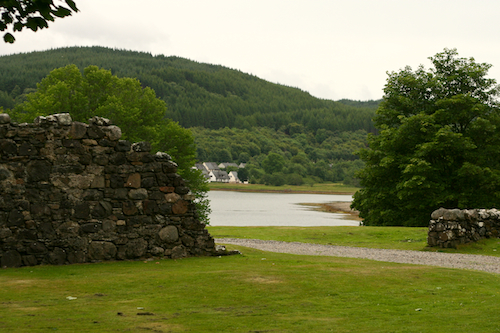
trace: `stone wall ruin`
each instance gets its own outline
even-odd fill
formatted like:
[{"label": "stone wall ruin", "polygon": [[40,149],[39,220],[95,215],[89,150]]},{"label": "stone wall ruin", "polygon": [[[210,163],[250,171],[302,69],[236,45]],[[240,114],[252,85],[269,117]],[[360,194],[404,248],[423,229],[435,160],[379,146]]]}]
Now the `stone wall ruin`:
[{"label": "stone wall ruin", "polygon": [[132,144],[125,140],[120,140],[121,130],[105,118],[95,117],[89,120],[89,124],[73,121],[68,113],[36,118],[33,124],[18,124],[11,122],[9,115],[0,113],[0,263],[2,267],[13,267],[43,264],[66,264],[92,262],[107,260],[135,259],[160,256],[170,258],[211,255],[216,254],[214,241],[198,218],[193,196],[182,178],[176,173],[177,167],[168,154],[162,153],[150,154],[150,143],[142,142]]},{"label": "stone wall ruin", "polygon": [[428,233],[428,245],[432,247],[438,246],[442,248],[455,248],[459,245],[478,241],[485,238],[500,237],[500,211],[496,209],[472,209],[468,210],[452,209],[448,209],[440,208],[432,213]]}]

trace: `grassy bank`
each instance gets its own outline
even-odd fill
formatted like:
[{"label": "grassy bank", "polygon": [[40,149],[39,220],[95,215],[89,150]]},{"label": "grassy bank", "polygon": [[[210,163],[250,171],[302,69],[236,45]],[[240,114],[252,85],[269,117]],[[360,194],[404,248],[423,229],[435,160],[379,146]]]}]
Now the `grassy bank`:
[{"label": "grassy bank", "polygon": [[458,253],[500,256],[500,239],[486,239],[476,243],[472,243],[460,246],[456,249],[427,248],[427,228],[391,227],[368,227],[340,226],[336,227],[206,227],[214,238],[240,238],[312,243],[328,245],[407,250],[424,251],[435,251],[453,253]]},{"label": "grassy bank", "polygon": [[320,184],[296,186],[292,185],[274,186],[259,184],[240,184],[218,183],[209,183],[210,190],[223,190],[236,191],[259,192],[300,193],[336,194],[354,194],[359,188],[338,183],[324,183]]},{"label": "grassy bank", "polygon": [[[240,247],[243,254],[229,257],[191,258],[180,260],[159,260],[144,262],[120,262],[63,266],[42,266],[0,270],[0,331],[5,332],[76,332],[335,332],[432,332],[498,332],[497,310],[500,306],[500,276],[488,273],[343,258],[302,256],[264,252]],[[68,295],[77,299],[67,299]]]}]

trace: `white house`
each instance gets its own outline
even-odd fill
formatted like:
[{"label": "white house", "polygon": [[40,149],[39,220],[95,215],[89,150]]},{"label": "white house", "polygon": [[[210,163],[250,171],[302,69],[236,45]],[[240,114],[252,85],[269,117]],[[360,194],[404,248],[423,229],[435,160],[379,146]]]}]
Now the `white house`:
[{"label": "white house", "polygon": [[229,175],[229,183],[240,183],[241,181],[239,180],[237,171],[230,171],[228,177]]},{"label": "white house", "polygon": [[210,182],[221,182],[225,183],[229,182],[230,179],[229,176],[226,171],[216,170],[214,170],[209,172]]}]

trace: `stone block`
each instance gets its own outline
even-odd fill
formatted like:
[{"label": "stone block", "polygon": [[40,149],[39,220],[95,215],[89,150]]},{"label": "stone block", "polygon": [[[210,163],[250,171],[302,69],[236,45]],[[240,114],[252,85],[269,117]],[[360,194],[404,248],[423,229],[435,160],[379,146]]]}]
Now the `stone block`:
[{"label": "stone block", "polygon": [[139,188],[141,187],[141,176],[139,173],[136,173],[129,175],[124,185],[124,187]]},{"label": "stone block", "polygon": [[175,193],[167,193],[169,194],[165,194],[165,198],[166,202],[170,203],[174,203],[181,199],[181,196],[179,194]]},{"label": "stone block", "polygon": [[81,139],[85,137],[87,131],[88,125],[84,123],[78,122],[73,122],[71,125],[69,133],[69,138],[74,139]]},{"label": "stone block", "polygon": [[115,245],[111,242],[99,241],[92,241],[89,246],[89,259],[95,261],[110,260],[114,259],[117,253],[117,249]]},{"label": "stone block", "polygon": [[45,262],[51,265],[63,265],[66,261],[66,251],[60,248],[55,248],[54,250],[45,255],[44,262]]},{"label": "stone block", "polygon": [[179,215],[184,214],[188,211],[189,207],[189,203],[188,202],[181,199],[182,200],[179,200],[172,205],[172,213],[176,215]]},{"label": "stone block", "polygon": [[168,243],[172,243],[176,242],[179,238],[179,235],[178,230],[176,226],[168,226],[160,230],[159,234],[158,234],[162,242]]},{"label": "stone block", "polygon": [[130,201],[124,201],[122,204],[122,209],[124,214],[129,216],[134,215],[135,215],[138,213],[138,209],[134,202]]},{"label": "stone block", "polygon": [[4,113],[0,113],[0,124],[9,124],[11,122],[11,118],[10,118],[9,114]]},{"label": "stone block", "polygon": [[178,245],[172,249],[170,257],[173,259],[178,259],[182,258],[187,257],[187,253],[186,248],[182,245]]},{"label": "stone block", "polygon": [[151,145],[149,142],[141,141],[143,142],[139,142],[132,144],[131,149],[136,152],[150,152],[151,150]]},{"label": "stone block", "polygon": [[106,134],[105,133],[100,127],[96,126],[90,126],[87,130],[88,137],[92,139],[99,139],[103,138]]},{"label": "stone block", "polygon": [[18,149],[17,145],[13,140],[7,139],[1,139],[0,142],[0,154],[3,155],[3,154],[8,155],[15,155],[18,153]]},{"label": "stone block", "polygon": [[35,160],[29,162],[26,167],[26,171],[28,180],[28,182],[32,182],[49,181],[52,170],[52,165],[48,161],[42,160]]},{"label": "stone block", "polygon": [[105,177],[103,176],[95,176],[91,182],[90,184],[90,188],[104,188],[105,186]]},{"label": "stone block", "polygon": [[129,198],[132,200],[143,200],[148,198],[148,192],[146,189],[142,188],[137,188],[139,189],[131,189],[128,194]]},{"label": "stone block", "polygon": [[129,141],[125,140],[119,140],[116,146],[115,145],[115,150],[118,152],[129,152],[131,149],[131,145],[132,145]]},{"label": "stone block", "polygon": [[1,267],[21,267],[23,263],[22,258],[19,252],[15,250],[9,250],[11,251],[6,251],[2,256],[0,262]]}]

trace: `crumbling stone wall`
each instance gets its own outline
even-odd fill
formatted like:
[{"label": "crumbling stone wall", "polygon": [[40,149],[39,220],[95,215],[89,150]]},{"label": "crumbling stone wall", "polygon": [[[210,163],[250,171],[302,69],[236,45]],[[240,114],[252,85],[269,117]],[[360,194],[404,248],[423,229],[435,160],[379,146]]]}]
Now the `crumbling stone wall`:
[{"label": "crumbling stone wall", "polygon": [[68,113],[36,118],[33,124],[18,124],[11,122],[9,115],[0,113],[0,263],[2,267],[14,267],[26,265],[80,263],[107,260],[132,259],[160,256],[171,258],[216,254],[214,241],[198,218],[192,194],[183,179],[176,173],[177,167],[168,154],[162,153],[150,154],[150,143],[142,142],[132,144],[125,140],[120,140],[121,130],[105,118],[95,117],[89,120],[89,124],[73,121]]},{"label": "crumbling stone wall", "polygon": [[500,236],[500,212],[496,209],[472,209],[468,210],[452,209],[448,209],[440,208],[432,213],[428,233],[428,246],[438,246],[444,248],[454,248],[458,245],[477,241],[481,239]]}]

